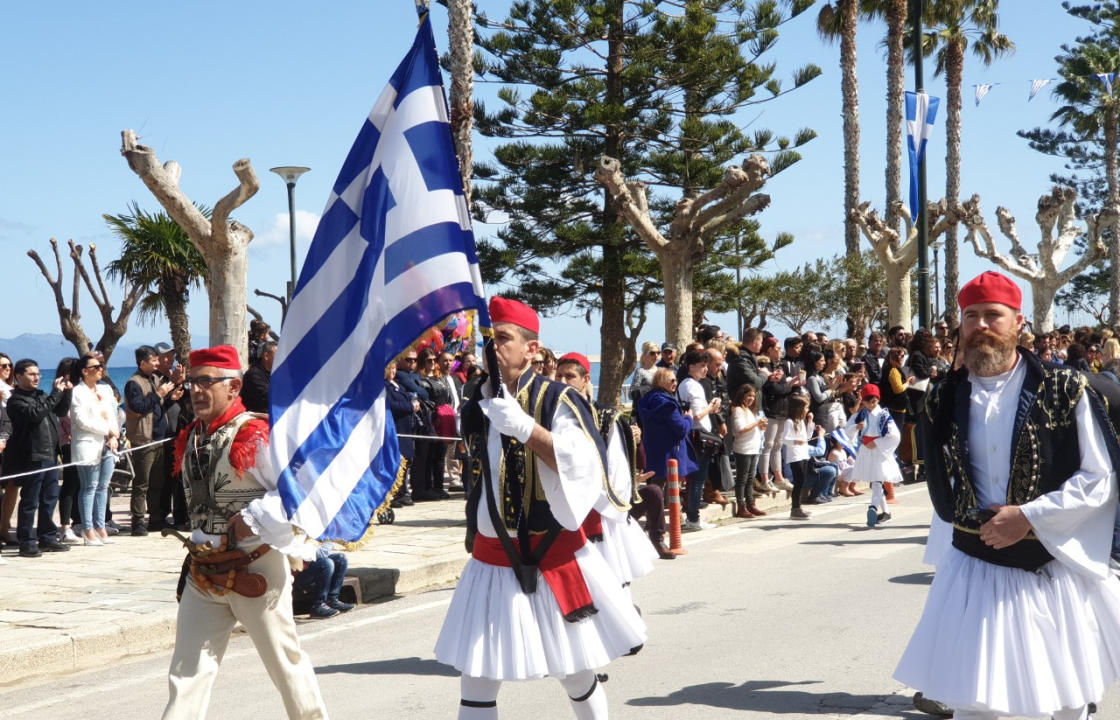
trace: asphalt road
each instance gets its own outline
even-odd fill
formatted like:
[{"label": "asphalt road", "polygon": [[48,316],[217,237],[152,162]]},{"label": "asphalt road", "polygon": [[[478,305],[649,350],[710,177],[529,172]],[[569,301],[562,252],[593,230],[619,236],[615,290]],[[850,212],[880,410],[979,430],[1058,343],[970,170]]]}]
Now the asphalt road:
[{"label": "asphalt road", "polygon": [[[638,656],[621,659],[605,670],[612,717],[651,720],[693,718],[782,718],[831,719],[926,718],[909,706],[912,691],[891,679],[892,670],[922,609],[931,575],[920,563],[930,512],[924,486],[901,489],[892,523],[870,531],[862,526],[864,505],[835,503],[815,509],[813,521],[798,524],[774,515],[685,536],[689,554],[674,561],[660,561],[656,573],[635,582],[634,593],[650,628],[650,640]],[[312,658],[333,719],[356,720],[390,717],[455,718],[459,696],[456,672],[432,660],[432,649],[452,590],[440,589],[365,607],[331,620],[301,623],[302,642]],[[166,653],[0,690],[0,715],[7,720],[59,717],[157,718],[166,701]],[[233,640],[214,690],[208,719],[284,718],[283,708],[246,635]],[[547,680],[503,686],[498,703],[503,718],[571,718],[560,684]],[[1120,693],[1113,689],[1101,704],[1099,718],[1120,717]]]}]

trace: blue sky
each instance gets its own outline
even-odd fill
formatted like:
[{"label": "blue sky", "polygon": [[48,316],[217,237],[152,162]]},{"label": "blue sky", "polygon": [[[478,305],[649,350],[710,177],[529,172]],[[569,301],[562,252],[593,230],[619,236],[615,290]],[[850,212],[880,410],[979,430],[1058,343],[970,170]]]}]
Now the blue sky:
[{"label": "blue sky", "polygon": [[[412,0],[377,0],[307,4],[274,0],[231,3],[27,3],[8,6],[0,33],[0,95],[5,101],[0,123],[0,245],[6,260],[0,291],[0,338],[27,332],[59,332],[51,290],[25,253],[31,247],[47,257],[50,237],[96,245],[103,264],[116,256],[120,245],[107,231],[101,214],[123,212],[132,199],[155,211],[159,206],[119,155],[121,129],[134,128],[163,161],[176,160],[183,168],[182,186],[192,200],[210,205],[237,184],[230,167],[240,157],[250,157],[262,183],[259,193],[234,214],[257,234],[251,246],[249,288],[281,293],[289,271],[287,204],[284,183],[267,169],[279,165],[309,165],[295,192],[301,257],[347,150],[368,111],[410,43],[416,23]],[[1020,2],[1005,2],[1000,26],[1017,44],[1016,52],[986,70],[966,59],[962,196],[980,193],[992,227],[996,205],[1007,205],[1019,219],[1020,236],[1030,248],[1037,242],[1034,206],[1060,162],[1032,152],[1014,131],[1046,124],[1055,107],[1047,90],[1027,103],[1030,80],[1052,76],[1058,47],[1088,29],[1053,2]],[[820,136],[802,149],[804,159],[766,185],[774,204],[758,217],[765,237],[792,231],[796,239],[765,270],[785,269],[842,251],[842,145],[838,47],[825,45],[815,36],[815,8],[788,24],[771,58],[785,78],[801,63],[816,62],[824,74],[795,93],[756,109],[747,119],[781,133],[812,126]],[[881,208],[884,194],[885,68],[881,48],[882,25],[866,24],[859,34],[862,195]],[[544,319],[544,342],[559,349],[598,353],[599,327],[574,316]],[[929,149],[929,195],[939,197],[944,186],[944,117],[942,113]],[[201,290],[191,304],[192,331],[206,333],[207,306]],[[163,339],[167,328],[134,326],[125,342]],[[962,279],[990,267],[962,246]],[[88,296],[82,299],[87,334],[99,336],[101,323]],[[971,101],[972,83],[1000,82],[977,109]],[[278,326],[279,306],[272,300],[251,297],[251,303]],[[653,311],[642,339],[662,340],[663,314]],[[437,42],[446,50],[445,12],[433,8]],[[490,16],[504,16],[507,0],[478,0]],[[944,96],[944,83],[926,71],[927,91]],[[714,319],[731,328],[732,315]],[[72,266],[64,264],[68,288]],[[480,143],[475,156],[487,156]]]}]

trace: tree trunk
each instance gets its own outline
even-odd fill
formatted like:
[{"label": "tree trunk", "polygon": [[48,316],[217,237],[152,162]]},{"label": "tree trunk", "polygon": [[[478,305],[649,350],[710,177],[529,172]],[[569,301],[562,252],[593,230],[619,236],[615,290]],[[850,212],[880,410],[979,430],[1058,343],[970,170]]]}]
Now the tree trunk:
[{"label": "tree trunk", "polygon": [[911,283],[911,274],[908,265],[900,264],[887,265],[884,269],[887,286],[888,324],[892,327],[898,325],[903,327],[909,332],[912,326]]},{"label": "tree trunk", "polygon": [[907,15],[907,0],[890,0],[887,10],[888,89],[887,94],[887,147],[885,180],[886,184],[886,223],[889,228],[898,231],[900,218],[896,211],[895,201],[901,198],[901,174],[904,110],[905,63],[904,52],[905,30]]},{"label": "tree trunk", "polygon": [[[598,401],[612,407],[617,405],[624,379],[624,352],[626,344],[626,287],[623,257],[625,252],[625,225],[608,193],[604,188],[603,197],[603,238],[600,300],[602,313]],[[615,0],[609,13],[606,89],[606,104],[611,108],[623,103],[624,41],[624,2]],[[605,150],[612,157],[622,157],[624,139],[620,125],[616,123],[606,127]]]},{"label": "tree trunk", "polygon": [[[1116,209],[1120,199],[1120,180],[1118,176],[1118,150],[1117,113],[1114,105],[1110,105],[1106,111],[1104,127],[1105,135],[1105,156],[1108,193],[1107,208],[1111,210]],[[1109,272],[1109,323],[1115,325],[1120,322],[1120,234],[1114,224],[1109,244],[1110,267]]]},{"label": "tree trunk", "polygon": [[[859,253],[859,229],[851,217],[851,212],[858,207],[860,201],[859,186],[859,142],[860,138],[856,40],[856,31],[859,10],[857,0],[840,0],[841,23],[840,50],[841,56],[844,156],[844,212],[845,252],[850,259]],[[849,337],[862,336],[863,328],[857,328],[858,308],[848,308],[847,331]]]},{"label": "tree trunk", "polygon": [[[951,207],[955,206],[959,199],[961,164],[961,91],[963,64],[963,46],[959,43],[954,43],[947,48],[946,71],[947,100],[946,141],[946,188],[945,201]],[[956,223],[949,226],[945,234],[945,282],[944,299],[945,315],[950,325],[960,324],[956,299],[959,291],[959,256]]]},{"label": "tree trunk", "polygon": [[191,350],[191,342],[187,309],[188,296],[186,292],[177,288],[169,281],[160,282],[159,292],[169,323],[172,344],[181,363],[188,364]]},{"label": "tree trunk", "polygon": [[1054,329],[1054,299],[1061,285],[1054,285],[1043,280],[1031,281],[1032,297],[1032,318],[1033,330],[1035,334],[1050,332]]},{"label": "tree trunk", "polygon": [[209,300],[209,346],[227,344],[237,348],[242,359],[247,358],[248,331],[245,300],[247,296],[247,240],[224,252],[203,253],[208,270],[205,282]]},{"label": "tree trunk", "polygon": [[665,291],[666,339],[678,348],[678,358],[683,354],[684,348],[694,337],[692,304],[696,264],[691,255],[667,251],[658,254]]},{"label": "tree trunk", "polygon": [[460,173],[465,195],[469,206],[471,191],[471,179],[473,160],[471,135],[473,122],[473,22],[472,0],[448,0],[448,29],[451,64],[451,81],[449,90],[450,126],[460,167]]}]

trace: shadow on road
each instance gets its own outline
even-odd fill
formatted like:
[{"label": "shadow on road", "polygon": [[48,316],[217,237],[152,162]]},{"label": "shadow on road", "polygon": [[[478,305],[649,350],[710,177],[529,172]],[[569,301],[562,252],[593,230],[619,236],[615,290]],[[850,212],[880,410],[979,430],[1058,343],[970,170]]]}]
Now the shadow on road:
[{"label": "shadow on road", "polygon": [[[799,717],[816,715],[841,716],[858,714],[884,703],[887,695],[857,695],[841,692],[814,693],[792,687],[818,685],[823,681],[746,681],[740,685],[724,682],[714,682],[680,688],[667,696],[652,696],[627,700],[628,705],[644,707],[663,707],[687,704],[738,710],[746,710]],[[906,713],[900,717],[912,717]]]},{"label": "shadow on road", "polygon": [[883,537],[872,539],[836,540],[808,541],[804,541],[798,544],[805,545],[826,545],[837,546],[860,545],[899,544],[914,544],[925,545],[927,538],[923,536],[912,536],[910,537]]},{"label": "shadow on road", "polygon": [[934,576],[933,572],[921,572],[907,575],[897,576],[889,579],[889,582],[901,584],[922,585],[931,585]]},{"label": "shadow on road", "polygon": [[[756,528],[763,531],[787,530],[793,528],[807,528],[816,529],[825,528],[846,529],[854,531],[865,531],[872,530],[864,524],[855,522],[841,523],[818,523],[811,521],[805,522],[792,522],[777,524],[768,523],[764,524],[752,525],[745,523],[741,526]],[[900,525],[891,524],[883,526],[883,530],[897,529],[902,530],[928,530],[928,524],[908,525]]]},{"label": "shadow on road", "polygon": [[422,659],[418,657],[411,657],[356,663],[320,666],[316,666],[315,670],[316,674],[364,674],[369,675],[388,674],[459,677],[458,671],[433,659]]}]

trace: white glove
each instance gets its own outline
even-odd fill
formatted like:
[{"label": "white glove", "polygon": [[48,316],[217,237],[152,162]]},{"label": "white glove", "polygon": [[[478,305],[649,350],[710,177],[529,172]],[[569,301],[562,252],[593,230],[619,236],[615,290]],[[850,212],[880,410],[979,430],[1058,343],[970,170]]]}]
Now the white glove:
[{"label": "white glove", "polygon": [[494,428],[498,430],[500,434],[512,437],[524,444],[528,441],[535,426],[535,420],[526,413],[515,399],[506,396],[495,398],[488,398],[480,400],[479,404],[482,411],[490,421]]}]

